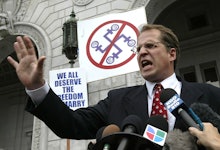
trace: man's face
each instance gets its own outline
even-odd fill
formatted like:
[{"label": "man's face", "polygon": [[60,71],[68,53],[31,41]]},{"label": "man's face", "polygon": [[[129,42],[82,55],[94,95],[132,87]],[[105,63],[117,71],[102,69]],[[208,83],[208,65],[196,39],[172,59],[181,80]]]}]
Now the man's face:
[{"label": "man's face", "polygon": [[162,42],[160,39],[160,31],[155,29],[151,29],[143,32],[139,35],[138,40],[138,54],[137,58],[141,74],[145,80],[147,80],[151,82],[160,82],[174,73],[174,69],[173,64],[174,66],[174,61],[176,58],[176,51],[174,48],[170,48],[169,52],[168,49]]}]

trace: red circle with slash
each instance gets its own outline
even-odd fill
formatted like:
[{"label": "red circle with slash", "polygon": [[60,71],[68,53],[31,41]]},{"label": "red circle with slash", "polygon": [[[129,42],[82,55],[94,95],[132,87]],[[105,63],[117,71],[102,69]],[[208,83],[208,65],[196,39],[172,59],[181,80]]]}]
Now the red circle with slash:
[{"label": "red circle with slash", "polygon": [[[92,33],[89,38],[86,46],[86,50],[87,56],[91,63],[97,67],[105,69],[110,69],[117,68],[124,65],[125,64],[132,60],[135,56],[135,54],[133,53],[126,59],[122,62],[117,64],[106,66],[108,65],[103,65],[103,63],[107,56],[114,44],[114,43],[120,34],[123,30],[125,26],[128,26],[133,29],[137,36],[138,34],[138,29],[132,24],[128,22],[120,20],[113,20],[104,23],[97,27]],[[90,50],[90,45],[93,37],[97,32],[98,30],[106,25],[110,24],[112,23],[118,23],[122,24],[121,28],[119,30],[108,47],[104,54],[104,55],[99,63],[95,61],[91,55]]]}]

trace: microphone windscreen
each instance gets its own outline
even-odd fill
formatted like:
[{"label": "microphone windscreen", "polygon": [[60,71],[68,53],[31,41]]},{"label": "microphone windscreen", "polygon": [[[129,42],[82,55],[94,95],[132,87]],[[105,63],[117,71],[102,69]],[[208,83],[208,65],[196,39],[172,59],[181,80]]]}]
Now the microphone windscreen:
[{"label": "microphone windscreen", "polygon": [[138,116],[134,115],[130,115],[128,116],[122,121],[121,130],[121,131],[125,131],[127,127],[128,128],[129,126],[129,128],[131,127],[133,131],[131,132],[135,133],[140,134],[143,132],[143,126],[144,126],[142,121]]},{"label": "microphone windscreen", "polygon": [[155,115],[153,116],[152,116],[148,119],[147,124],[151,125],[160,129],[166,132],[168,132],[168,123],[166,119],[161,115]]},{"label": "microphone windscreen", "polygon": [[118,126],[114,124],[111,124],[107,126],[104,126],[97,131],[96,136],[96,141],[98,142],[99,141],[104,137],[117,132],[120,132],[120,128]]},{"label": "microphone windscreen", "polygon": [[169,132],[168,133],[166,139],[165,144],[162,150],[197,150],[198,148],[196,142],[196,138],[193,136],[187,131],[184,132],[179,129],[175,129]]},{"label": "microphone windscreen", "polygon": [[160,97],[160,101],[164,104],[166,102],[176,94],[177,94],[176,91],[170,88],[166,88],[168,89],[163,89],[161,92]]},{"label": "microphone windscreen", "polygon": [[102,134],[102,138],[103,137],[107,136],[113,133],[120,132],[120,128],[116,125],[114,124],[110,124],[112,125],[107,126],[104,130]]},{"label": "microphone windscreen", "polygon": [[208,122],[212,123],[216,128],[217,126],[219,133],[220,131],[220,116],[215,112],[213,110],[208,104],[200,103],[194,103],[192,104],[191,104],[190,108],[191,106],[191,108],[198,116],[202,121],[203,122]]}]

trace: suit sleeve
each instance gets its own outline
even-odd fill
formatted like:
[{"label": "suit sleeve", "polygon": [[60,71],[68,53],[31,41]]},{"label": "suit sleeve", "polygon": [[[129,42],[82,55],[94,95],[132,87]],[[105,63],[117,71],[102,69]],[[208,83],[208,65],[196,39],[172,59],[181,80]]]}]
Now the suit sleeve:
[{"label": "suit sleeve", "polygon": [[108,113],[109,107],[109,98],[104,99],[106,100],[101,100],[99,103],[92,107],[82,108],[78,109],[74,111],[68,108],[52,90],[50,90],[46,97],[40,105],[36,107],[35,106],[30,98],[29,98],[26,106],[26,110],[34,115],[44,122],[56,135],[62,138],[79,139],[94,139],[97,131],[98,129],[107,124]]}]

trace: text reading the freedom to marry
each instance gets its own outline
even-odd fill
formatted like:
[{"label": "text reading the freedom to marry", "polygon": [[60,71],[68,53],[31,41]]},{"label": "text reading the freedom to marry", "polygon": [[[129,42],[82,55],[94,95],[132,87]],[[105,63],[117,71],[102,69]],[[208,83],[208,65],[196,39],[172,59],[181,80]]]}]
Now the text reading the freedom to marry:
[{"label": "text reading the freedom to marry", "polygon": [[[68,72],[68,75],[65,71],[64,73],[61,73],[57,74],[57,81],[55,81],[55,87],[61,86],[63,91],[63,94],[57,95],[63,100],[64,100],[66,105],[70,107],[80,107],[84,106],[85,99],[84,101],[83,97],[83,93],[75,93],[74,90],[74,85],[80,85],[81,83],[81,78],[79,78],[78,73],[79,72]],[[69,100],[77,100],[75,101],[67,101]]]}]

